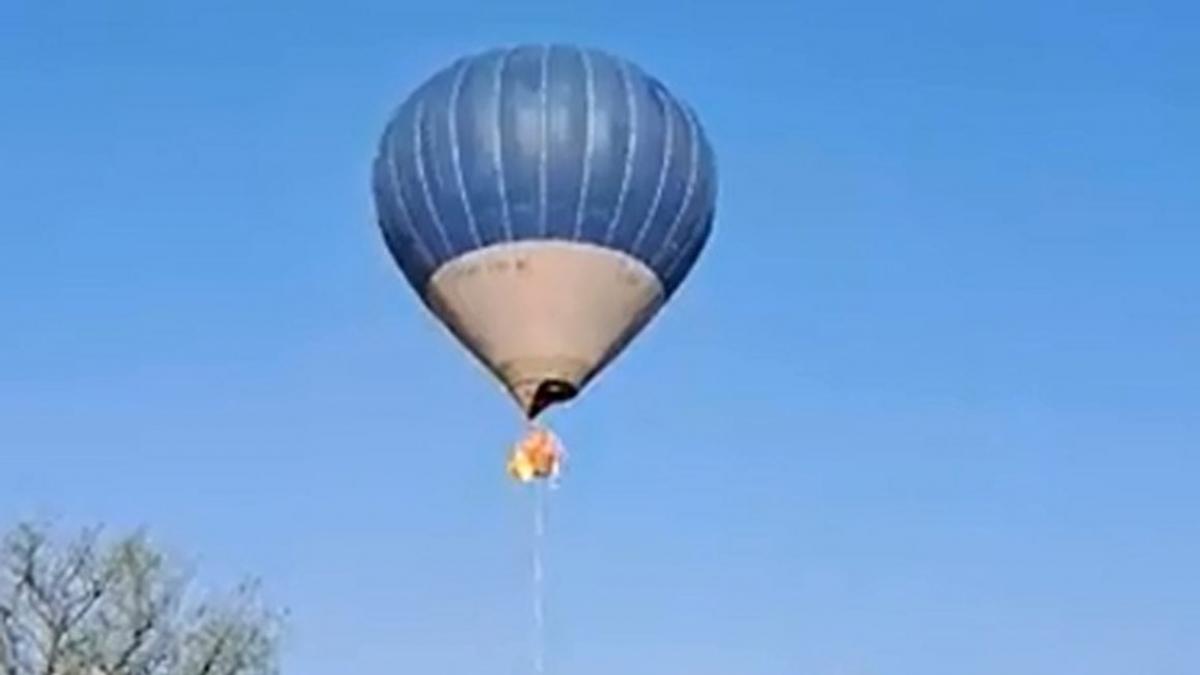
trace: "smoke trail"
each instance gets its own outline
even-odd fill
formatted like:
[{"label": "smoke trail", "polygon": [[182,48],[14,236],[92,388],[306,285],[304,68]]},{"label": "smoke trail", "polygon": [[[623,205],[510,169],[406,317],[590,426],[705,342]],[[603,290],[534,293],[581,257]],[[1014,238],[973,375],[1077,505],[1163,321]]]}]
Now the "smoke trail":
[{"label": "smoke trail", "polygon": [[540,482],[535,488],[534,523],[532,564],[533,592],[534,634],[533,668],[536,675],[543,675],[545,662],[545,613],[543,551],[545,535],[546,505],[545,488]]}]

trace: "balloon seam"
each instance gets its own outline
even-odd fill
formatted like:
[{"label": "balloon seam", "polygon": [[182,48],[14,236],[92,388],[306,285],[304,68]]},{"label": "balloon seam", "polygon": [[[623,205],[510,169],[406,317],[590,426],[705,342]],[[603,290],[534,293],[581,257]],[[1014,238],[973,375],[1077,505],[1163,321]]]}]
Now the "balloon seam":
[{"label": "balloon seam", "polygon": [[591,169],[594,153],[594,74],[589,54],[585,50],[579,49],[579,54],[584,67],[585,75],[585,118],[586,140],[585,153],[582,162],[582,176],[573,234],[574,239],[582,239],[582,223],[590,186]]},{"label": "balloon seam", "polygon": [[388,170],[388,176],[395,202],[401,212],[405,225],[412,235],[415,243],[420,251],[422,257],[431,269],[437,264],[431,250],[416,227],[403,195],[394,156],[394,133],[390,129],[386,137],[386,148],[384,153]]},{"label": "balloon seam", "polygon": [[461,97],[461,88],[471,64],[470,60],[464,59],[456,75],[449,102],[447,119],[450,138],[455,177],[460,197],[469,228],[473,236],[477,246],[482,246],[482,240],[476,224],[470,200],[467,194],[461,164],[461,153],[458,135],[458,108]]},{"label": "balloon seam", "polygon": [[415,152],[415,160],[419,182],[422,188],[426,206],[446,248],[447,258],[454,257],[454,249],[450,242],[433,199],[424,168],[424,145],[422,140],[421,127],[424,120],[425,110],[424,101],[418,101],[414,124]]},{"label": "balloon seam", "polygon": [[497,65],[494,84],[494,90],[496,101],[496,110],[494,130],[495,155],[494,159],[497,178],[497,187],[501,205],[502,222],[505,234],[508,241],[514,240],[510,209],[507,192],[506,177],[503,158],[503,77],[508,60],[513,50],[507,50],[501,56]]},{"label": "balloon seam", "polygon": [[691,201],[694,195],[698,175],[699,157],[699,145],[696,131],[697,127],[695,118],[691,110],[682,105],[680,106],[688,120],[688,130],[691,145],[689,177],[685,193],[678,210],[665,235],[659,250],[653,257],[651,263],[652,267],[657,265],[668,251],[673,237],[691,205]]},{"label": "balloon seam", "polygon": [[547,233],[547,199],[548,129],[548,75],[550,47],[543,44],[540,65],[540,84],[539,91],[541,144],[539,158],[539,173],[538,177],[539,189],[539,228],[541,237],[545,237]]},{"label": "balloon seam", "polygon": [[707,224],[702,223],[699,227],[695,228],[688,236],[685,240],[676,257],[669,265],[664,268],[663,276],[662,280],[664,284],[669,284],[680,264],[691,254],[693,247],[702,242],[705,231],[710,228]]},{"label": "balloon seam", "polygon": [[671,112],[672,107],[661,92],[655,91],[655,95],[664,110],[664,117],[665,135],[662,158],[656,190],[654,196],[643,221],[631,246],[631,251],[636,256],[641,243],[660,205],[672,152],[673,132],[673,122]]},{"label": "balloon seam", "polygon": [[622,61],[619,70],[625,94],[630,122],[630,132],[621,185],[616,207],[606,230],[605,243],[610,244],[615,232],[618,223],[623,215],[624,208],[632,176],[634,160],[638,145],[637,106],[628,71],[629,65]]}]

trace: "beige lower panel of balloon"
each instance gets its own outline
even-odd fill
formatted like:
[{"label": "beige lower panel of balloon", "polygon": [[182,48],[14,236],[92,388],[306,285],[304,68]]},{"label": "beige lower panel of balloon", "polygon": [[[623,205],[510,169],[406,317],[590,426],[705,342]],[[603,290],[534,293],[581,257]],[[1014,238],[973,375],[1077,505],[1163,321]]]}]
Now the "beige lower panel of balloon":
[{"label": "beige lower panel of balloon", "polygon": [[458,338],[502,380],[523,410],[529,410],[539,383],[558,379],[581,389],[594,374],[621,351],[628,342],[658,310],[663,301],[663,287],[649,267],[625,253],[578,242],[543,240],[505,243],[474,251],[446,263],[433,275],[426,290],[429,304]]}]

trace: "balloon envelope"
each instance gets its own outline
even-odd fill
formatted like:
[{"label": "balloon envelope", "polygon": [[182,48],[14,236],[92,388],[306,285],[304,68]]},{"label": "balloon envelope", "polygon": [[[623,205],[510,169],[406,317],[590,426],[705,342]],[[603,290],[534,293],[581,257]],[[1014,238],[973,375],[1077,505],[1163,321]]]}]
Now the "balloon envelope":
[{"label": "balloon envelope", "polygon": [[506,385],[531,417],[550,403],[571,397],[627,344],[681,284],[704,247],[712,227],[717,187],[713,153],[695,113],[640,68],[602,52],[569,46],[525,47],[464,57],[425,82],[399,108],[386,127],[374,165],[374,194],[381,227],[393,258],[425,303]]}]

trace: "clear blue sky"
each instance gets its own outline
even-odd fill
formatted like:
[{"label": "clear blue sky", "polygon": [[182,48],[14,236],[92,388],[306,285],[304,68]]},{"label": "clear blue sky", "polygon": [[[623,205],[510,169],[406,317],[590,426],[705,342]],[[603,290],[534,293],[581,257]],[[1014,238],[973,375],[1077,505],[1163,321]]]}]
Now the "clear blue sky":
[{"label": "clear blue sky", "polygon": [[1200,12],[1193,3],[1010,2],[985,11],[970,3],[598,2],[302,2],[256,9],[243,2],[7,2],[0,13],[0,525],[28,515],[151,529],[164,544],[194,560],[205,586],[257,574],[292,615],[284,662],[291,675],[527,672],[529,499],[502,476],[503,453],[521,429],[511,404],[423,311],[386,258],[369,203],[369,161],[386,116],[415,83],[462,52],[522,41],[576,41],[635,59],[699,109],[718,152],[722,182],[716,236],[674,303],[574,407],[553,417],[574,461],[551,510],[549,670],[552,674],[827,675],[1194,675],[1200,668],[1200,124]]}]

